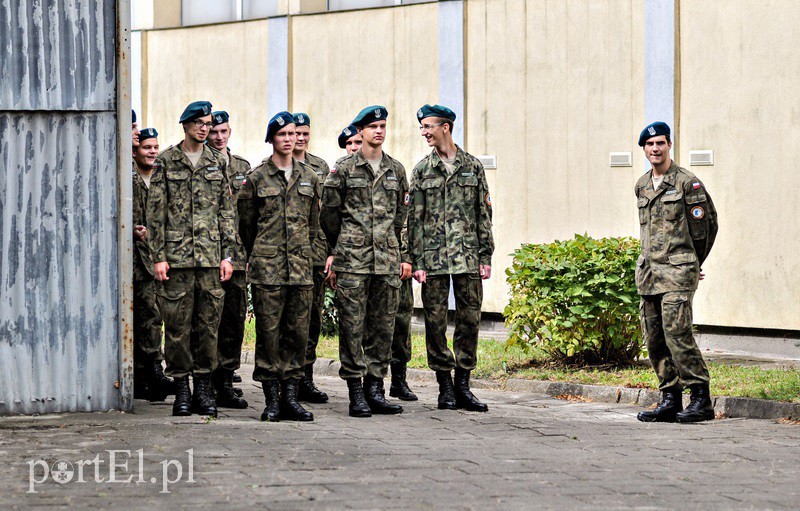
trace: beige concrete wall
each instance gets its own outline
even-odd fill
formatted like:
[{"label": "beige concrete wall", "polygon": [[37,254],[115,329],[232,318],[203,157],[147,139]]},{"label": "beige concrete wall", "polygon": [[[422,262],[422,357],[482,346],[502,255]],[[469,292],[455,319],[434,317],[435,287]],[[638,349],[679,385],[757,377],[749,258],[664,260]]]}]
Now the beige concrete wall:
[{"label": "beige concrete wall", "polygon": [[158,129],[162,149],[183,140],[183,132],[178,120],[185,106],[194,100],[209,100],[214,108],[228,111],[231,117],[232,138],[229,145],[234,152],[243,156],[255,165],[267,152],[264,136],[270,114],[267,110],[267,61],[268,41],[267,20],[154,31],[147,31],[143,78],[147,92],[144,102],[145,125]]},{"label": "beige concrete wall", "polygon": [[401,162],[409,173],[420,157],[429,151],[420,134],[415,114],[420,105],[438,101],[437,5],[433,3],[396,8],[352,11],[293,17],[291,29],[292,60],[291,95],[293,109],[307,112],[312,120],[312,138],[310,151],[332,163],[345,153],[337,146],[337,137],[363,107],[375,104],[385,105],[389,112],[388,132],[385,144],[386,152]]},{"label": "beige concrete wall", "polygon": [[[511,264],[511,253],[523,243],[538,243],[570,238],[577,232],[598,236],[638,235],[633,188],[636,178],[644,172],[644,159],[636,143],[644,115],[643,0],[556,0],[521,2],[514,0],[469,0],[467,14],[467,142],[468,152],[497,155],[497,169],[487,171],[493,202],[496,248],[493,264],[495,276],[486,284],[485,311],[502,311],[508,301],[504,270]],[[608,166],[609,152],[632,151],[633,168],[612,168]]]},{"label": "beige concrete wall", "polygon": [[[797,78],[800,74],[800,54],[796,49],[800,21],[795,0],[756,2],[748,0],[703,1],[699,0],[682,0],[680,14],[681,79],[680,96],[680,152],[676,160],[700,177],[709,188],[720,215],[720,230],[716,244],[704,268],[707,276],[696,296],[695,322],[703,324],[788,329],[800,329],[800,201],[795,197],[800,186],[800,172],[793,167],[796,154],[800,154],[800,107],[797,100]],[[715,165],[710,167],[689,167],[689,150],[714,149]]]}]

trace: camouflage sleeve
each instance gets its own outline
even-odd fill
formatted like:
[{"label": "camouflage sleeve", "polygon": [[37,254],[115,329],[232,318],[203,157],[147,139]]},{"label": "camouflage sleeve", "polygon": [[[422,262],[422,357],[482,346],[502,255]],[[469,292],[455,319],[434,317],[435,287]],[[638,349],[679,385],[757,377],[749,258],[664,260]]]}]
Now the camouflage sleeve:
[{"label": "camouflage sleeve", "polygon": [[320,224],[330,248],[335,248],[341,228],[341,209],[346,193],[344,179],[340,176],[340,172],[335,167],[327,177],[323,186],[322,203],[319,219]]},{"label": "camouflage sleeve", "polygon": [[408,211],[410,200],[409,188],[404,167],[398,163],[398,181],[400,186],[397,201],[397,208],[393,226],[395,231],[396,238],[400,244],[400,252],[401,262],[411,264],[411,260],[408,246],[407,237],[403,235],[407,225]]},{"label": "camouflage sleeve", "polygon": [[253,172],[250,172],[246,177],[240,190],[238,197],[239,229],[240,237],[245,248],[248,259],[253,248],[257,231],[257,208],[255,202],[256,193],[254,193]]},{"label": "camouflage sleeve", "polygon": [[494,251],[494,243],[492,231],[492,206],[490,194],[486,177],[482,164],[476,163],[480,174],[479,184],[477,226],[477,232],[479,247],[479,265],[491,265],[491,258]]},{"label": "camouflage sleeve", "polygon": [[219,201],[219,235],[221,242],[221,260],[234,257],[236,242],[235,235],[235,225],[236,213],[232,190],[230,186],[227,170],[224,166],[224,161],[220,158],[223,169],[222,175],[223,177]]},{"label": "camouflage sleeve", "polygon": [[167,261],[165,246],[165,241],[167,192],[166,181],[164,175],[165,163],[160,157],[156,160],[158,164],[151,177],[150,188],[147,201],[148,235],[150,246],[152,250],[154,263]]},{"label": "camouflage sleeve", "polygon": [[423,227],[422,223],[424,218],[425,201],[425,197],[424,193],[420,187],[420,180],[418,168],[416,167],[412,172],[409,195],[408,220],[408,234],[407,232],[409,250],[412,266],[414,270],[424,269],[423,262]]},{"label": "camouflage sleeve", "polygon": [[313,249],[319,228],[320,206],[320,196],[318,192],[319,186],[319,180],[315,172],[312,176],[314,187],[314,194],[311,207],[309,221],[309,241],[310,245]]},{"label": "camouflage sleeve", "polygon": [[715,240],[718,229],[717,214],[711,197],[699,179],[694,178],[687,182],[684,188],[684,199],[689,230],[697,257],[701,266],[709,254]]}]

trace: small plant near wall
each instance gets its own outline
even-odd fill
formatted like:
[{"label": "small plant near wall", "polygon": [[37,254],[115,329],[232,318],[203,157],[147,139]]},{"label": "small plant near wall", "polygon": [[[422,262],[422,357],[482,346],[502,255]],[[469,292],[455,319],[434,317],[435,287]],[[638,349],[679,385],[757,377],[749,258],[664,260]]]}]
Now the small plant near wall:
[{"label": "small plant near wall", "polygon": [[574,239],[546,244],[525,244],[515,251],[513,264],[507,271],[507,280],[511,289],[511,297],[504,313],[509,333],[509,342],[542,352],[555,361],[564,364],[591,365],[602,364],[625,365],[633,363],[639,355],[644,354],[638,314],[639,297],[635,286],[635,268],[640,249],[639,240],[628,237],[595,239],[585,235],[575,235]]}]

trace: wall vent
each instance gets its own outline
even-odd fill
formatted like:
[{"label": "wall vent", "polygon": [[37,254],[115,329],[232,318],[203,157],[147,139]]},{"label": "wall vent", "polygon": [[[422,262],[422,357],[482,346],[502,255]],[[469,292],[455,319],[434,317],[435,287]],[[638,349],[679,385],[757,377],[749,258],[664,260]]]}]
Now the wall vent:
[{"label": "wall vent", "polygon": [[496,155],[477,155],[478,160],[482,163],[484,169],[496,169],[497,167],[496,159]]},{"label": "wall vent", "polygon": [[609,152],[609,165],[612,167],[632,167],[632,152]]},{"label": "wall vent", "polygon": [[690,166],[713,166],[714,164],[713,150],[697,150],[695,151],[690,151]]}]

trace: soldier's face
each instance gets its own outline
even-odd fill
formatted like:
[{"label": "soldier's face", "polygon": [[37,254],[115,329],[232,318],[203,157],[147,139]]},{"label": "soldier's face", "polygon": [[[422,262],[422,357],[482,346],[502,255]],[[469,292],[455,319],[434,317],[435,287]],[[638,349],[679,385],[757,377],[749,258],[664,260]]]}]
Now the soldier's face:
[{"label": "soldier's face", "polygon": [[421,136],[425,138],[430,147],[435,147],[442,144],[444,138],[445,124],[440,122],[439,117],[430,117],[422,119],[420,127],[421,127]]},{"label": "soldier's face", "polygon": [[156,138],[148,138],[139,144],[134,153],[134,159],[141,168],[151,168],[153,165],[158,155],[159,149],[159,145]]},{"label": "soldier's face", "polygon": [[362,136],[362,142],[372,146],[378,146],[382,145],[385,139],[387,129],[386,120],[379,120],[371,123],[363,127],[359,132]]},{"label": "soldier's face", "polygon": [[231,130],[228,123],[223,123],[218,125],[217,125],[210,129],[208,137],[209,142],[216,150],[222,151],[226,149],[231,134]]},{"label": "soldier's face", "polygon": [[271,143],[272,143],[274,152],[283,155],[291,155],[294,149],[297,138],[296,129],[294,124],[289,124],[274,134]]},{"label": "soldier's face", "polygon": [[658,135],[660,136],[653,137],[645,141],[644,150],[646,157],[652,166],[656,167],[666,162],[670,158],[669,153],[672,146],[671,142],[668,142],[665,135]]},{"label": "soldier's face", "polygon": [[310,126],[297,126],[295,130],[297,137],[295,147],[295,151],[299,152],[306,151],[308,147],[310,140]]},{"label": "soldier's face", "polygon": [[356,152],[361,148],[363,141],[361,134],[357,134],[347,139],[345,147],[347,154],[352,154]]},{"label": "soldier's face", "polygon": [[212,117],[209,113],[209,115],[184,123],[185,133],[193,140],[198,143],[203,143],[207,139],[211,126]]},{"label": "soldier's face", "polygon": [[132,122],[132,145],[134,149],[139,145],[139,139],[140,131],[138,127],[138,124],[134,122],[133,124]]}]

